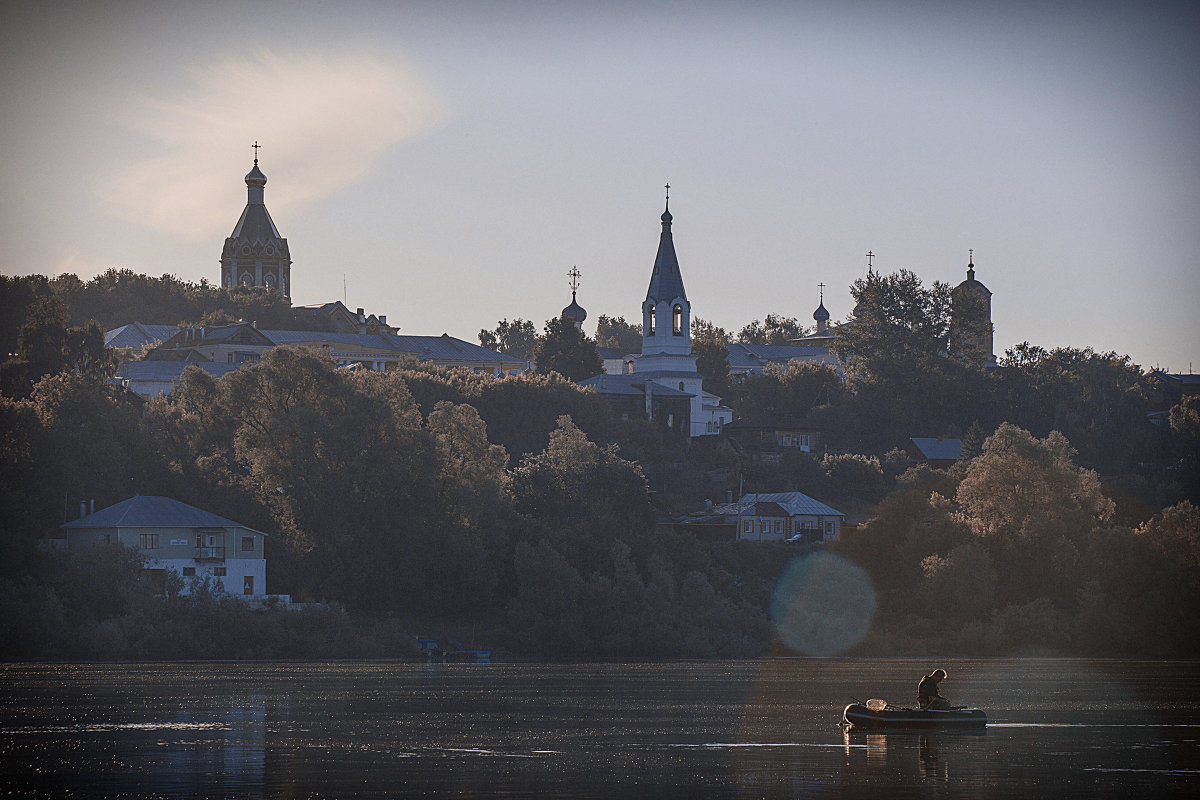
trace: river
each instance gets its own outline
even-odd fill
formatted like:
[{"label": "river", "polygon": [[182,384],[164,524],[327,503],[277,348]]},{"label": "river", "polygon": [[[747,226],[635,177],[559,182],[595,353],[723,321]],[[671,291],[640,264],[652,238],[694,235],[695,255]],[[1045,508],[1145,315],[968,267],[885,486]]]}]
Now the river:
[{"label": "river", "polygon": [[[568,797],[573,798],[1200,797],[1200,662],[1058,659],[785,659],[648,663],[569,663],[419,664],[408,662],[223,662],[0,665],[0,793],[23,797],[198,798]],[[853,698],[877,697],[908,704],[921,674],[939,665],[950,671],[942,694],[988,712],[989,725],[977,732],[863,733],[838,727],[841,710]]]}]

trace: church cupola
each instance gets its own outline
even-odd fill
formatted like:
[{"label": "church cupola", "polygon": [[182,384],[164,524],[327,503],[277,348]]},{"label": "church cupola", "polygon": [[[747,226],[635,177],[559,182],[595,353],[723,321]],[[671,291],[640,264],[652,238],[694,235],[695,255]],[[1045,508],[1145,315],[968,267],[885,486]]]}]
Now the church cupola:
[{"label": "church cupola", "polygon": [[242,285],[276,291],[290,299],[291,293],[290,268],[291,263],[287,240],[280,235],[266,208],[264,200],[266,177],[259,167],[257,153],[259,146],[257,141],[254,145],[255,156],[252,168],[245,178],[247,189],[247,203],[230,237],[226,238],[221,257],[221,285],[226,288]]},{"label": "church cupola", "polygon": [[582,325],[587,316],[587,312],[576,301],[576,293],[579,283],[578,279],[582,275],[574,265],[568,274],[571,279],[572,297],[571,304],[563,309],[561,315],[562,319],[571,323],[577,329],[582,329]]},{"label": "church cupola", "polygon": [[824,283],[818,284],[820,292],[819,306],[813,314],[813,317],[816,322],[816,334],[822,334],[826,332],[828,328],[828,322],[830,318],[830,314],[823,305],[823,291]]},{"label": "church cupola", "polygon": [[668,183],[667,205],[661,217],[662,227],[659,246],[643,308],[643,354],[660,353],[690,355],[690,304],[687,299],[673,242],[671,226],[673,218],[669,210],[669,187]]},{"label": "church cupola", "polygon": [[993,325],[991,319],[991,292],[986,286],[976,279],[973,261],[973,250],[969,250],[969,262],[965,280],[952,290],[951,297],[950,354],[966,361],[990,366],[996,363],[993,340]]}]

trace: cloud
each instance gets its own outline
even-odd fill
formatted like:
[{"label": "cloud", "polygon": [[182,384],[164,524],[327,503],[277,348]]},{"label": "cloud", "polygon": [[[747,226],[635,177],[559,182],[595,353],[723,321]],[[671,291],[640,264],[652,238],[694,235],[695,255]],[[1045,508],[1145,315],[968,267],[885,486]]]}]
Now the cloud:
[{"label": "cloud", "polygon": [[152,228],[200,241],[232,228],[241,206],[230,206],[230,185],[238,185],[252,158],[251,142],[261,142],[260,166],[268,177],[267,202],[274,213],[300,208],[363,180],[387,149],[435,126],[441,113],[438,104],[408,67],[397,59],[366,52],[287,52],[260,50],[250,55],[227,55],[189,68],[183,76],[185,88],[168,96],[138,95],[117,111],[119,120],[135,135],[155,144],[160,155],[139,159],[106,176],[98,192],[117,213]]}]

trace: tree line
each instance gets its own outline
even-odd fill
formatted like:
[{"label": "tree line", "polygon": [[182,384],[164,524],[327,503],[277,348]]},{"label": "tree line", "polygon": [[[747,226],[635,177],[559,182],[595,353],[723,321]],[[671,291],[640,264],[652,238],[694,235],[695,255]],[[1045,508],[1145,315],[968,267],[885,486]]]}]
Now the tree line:
[{"label": "tree line", "polygon": [[[410,362],[386,373],[341,369],[316,353],[280,348],[220,379],[189,369],[174,393],[145,402],[108,383],[113,355],[95,347],[96,329],[55,292],[27,297],[11,360],[32,366],[0,398],[0,601],[4,658],[401,656],[415,634],[434,633],[528,656],[710,657],[763,654],[778,638],[767,609],[786,565],[803,555],[793,547],[706,540],[658,521],[730,492],[801,490],[861,519],[832,551],[862,567],[871,578],[877,611],[856,652],[880,654],[931,652],[1195,655],[1195,626],[1180,611],[1195,607],[1200,528],[1195,507],[1200,404],[1194,397],[1172,408],[1166,430],[1144,422],[1153,386],[1129,358],[1083,350],[1014,347],[994,370],[949,353],[946,293],[902,274],[864,278],[852,290],[866,298],[838,333],[844,369],[795,362],[729,383],[729,398],[741,415],[770,410],[805,416],[823,429],[830,449],[814,457],[796,452],[772,464],[749,462],[717,436],[689,443],[644,420],[617,420],[603,400],[554,371],[502,378]],[[155,595],[132,554],[53,553],[39,548],[86,498],[102,507],[138,493],[169,496],[268,532],[269,589],[319,604],[300,612],[251,611],[201,584],[191,595]],[[895,445],[905,437],[940,433],[964,438],[964,460],[949,472],[913,467]],[[726,334],[698,319],[695,341],[718,352]],[[6,302],[37,279],[3,279]],[[226,622],[243,634],[217,636]]]}]

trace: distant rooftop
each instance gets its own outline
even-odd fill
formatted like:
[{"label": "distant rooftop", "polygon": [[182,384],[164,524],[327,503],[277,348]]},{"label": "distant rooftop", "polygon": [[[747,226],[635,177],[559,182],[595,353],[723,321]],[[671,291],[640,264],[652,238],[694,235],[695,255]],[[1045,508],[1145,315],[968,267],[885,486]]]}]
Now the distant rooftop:
[{"label": "distant rooftop", "polygon": [[155,496],[136,496],[59,527],[70,529],[133,527],[186,527],[221,528],[234,527],[250,529],[239,523],[170,498]]}]

